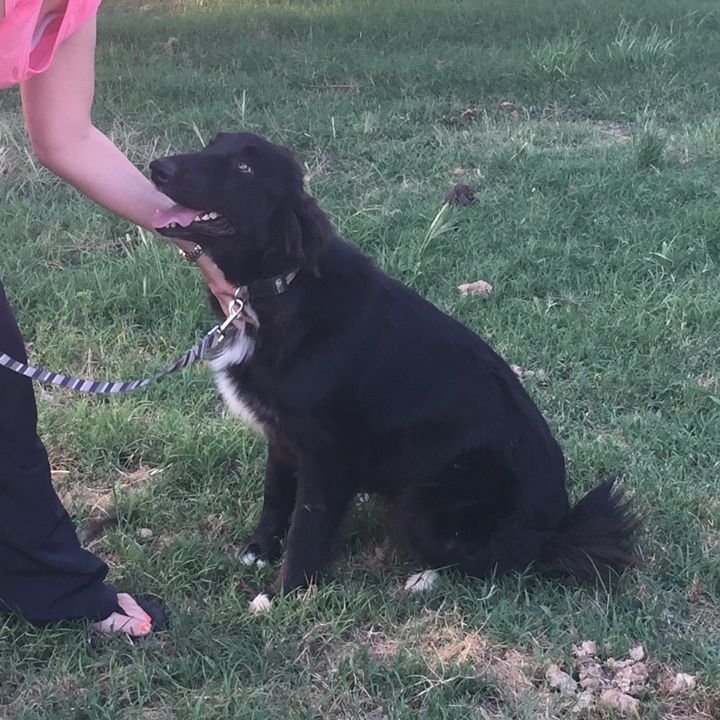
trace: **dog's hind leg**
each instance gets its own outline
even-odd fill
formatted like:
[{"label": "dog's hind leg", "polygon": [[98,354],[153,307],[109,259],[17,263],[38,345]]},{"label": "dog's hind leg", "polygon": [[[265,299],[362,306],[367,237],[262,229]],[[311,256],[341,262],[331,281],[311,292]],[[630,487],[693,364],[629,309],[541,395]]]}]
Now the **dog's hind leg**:
[{"label": "dog's hind leg", "polygon": [[[472,465],[456,463],[404,491],[396,502],[396,525],[401,531],[401,538],[413,554],[419,558],[425,568],[435,569],[452,566],[464,573],[480,577],[493,573],[524,569],[538,557],[543,535],[533,528],[531,519],[514,510],[512,494],[508,490],[510,483],[497,482],[497,474],[480,483],[473,479],[477,469]],[[436,575],[429,575],[427,571],[408,578],[406,589],[415,593],[433,586]]]},{"label": "dog's hind leg", "polygon": [[426,569],[410,575],[405,582],[405,590],[411,593],[421,593],[433,588],[439,578],[437,569],[453,564],[447,552],[446,542],[440,535],[432,512],[428,512],[427,501],[422,490],[413,487],[396,498],[393,514],[394,525],[400,532],[400,540]]},{"label": "dog's hind leg", "polygon": [[409,577],[405,586],[409,592],[419,592],[432,588],[437,578],[436,568],[454,567],[463,573],[477,577],[485,577],[495,572],[522,571],[534,562],[538,557],[545,533],[532,528],[525,517],[513,515],[490,524],[484,512],[476,511],[476,520],[479,528],[477,533],[468,533],[470,508],[456,512],[436,513],[429,504],[421,501],[412,505],[412,513],[405,506],[404,529],[405,539],[413,553],[420,558],[423,564],[431,569]]},{"label": "dog's hind leg", "polygon": [[241,560],[246,564],[262,566],[266,563],[274,561],[280,556],[282,540],[285,536],[290,523],[290,518],[295,502],[297,481],[294,467],[281,459],[278,450],[271,444],[268,448],[268,455],[265,476],[263,510],[257,526],[248,541]]}]

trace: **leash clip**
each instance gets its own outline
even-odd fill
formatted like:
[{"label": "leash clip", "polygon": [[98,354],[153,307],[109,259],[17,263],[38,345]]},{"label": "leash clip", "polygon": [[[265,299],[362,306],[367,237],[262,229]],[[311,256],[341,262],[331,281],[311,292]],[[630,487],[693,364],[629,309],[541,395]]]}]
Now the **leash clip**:
[{"label": "leash clip", "polygon": [[243,312],[245,304],[244,300],[239,295],[242,288],[238,288],[235,292],[233,300],[228,304],[228,315],[224,322],[216,327],[215,331],[218,341],[224,340],[226,335],[227,330]]}]

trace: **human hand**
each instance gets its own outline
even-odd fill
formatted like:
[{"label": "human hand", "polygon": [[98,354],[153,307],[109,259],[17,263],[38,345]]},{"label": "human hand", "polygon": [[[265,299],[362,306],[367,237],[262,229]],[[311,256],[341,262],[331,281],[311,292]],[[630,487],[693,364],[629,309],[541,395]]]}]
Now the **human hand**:
[{"label": "human hand", "polygon": [[[220,269],[207,254],[201,254],[194,262],[200,270],[209,289],[218,302],[226,317],[230,315],[230,308],[234,301],[237,288],[229,283]],[[196,247],[194,243],[181,240],[173,240],[180,250],[189,254]],[[239,328],[243,327],[243,320],[239,317],[232,322]]]}]

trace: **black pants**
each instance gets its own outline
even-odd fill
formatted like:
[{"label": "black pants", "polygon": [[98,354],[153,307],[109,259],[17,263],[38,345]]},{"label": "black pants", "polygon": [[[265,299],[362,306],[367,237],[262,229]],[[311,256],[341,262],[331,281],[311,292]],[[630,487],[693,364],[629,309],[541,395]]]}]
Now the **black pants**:
[{"label": "black pants", "polygon": [[[37,415],[32,381],[0,366],[0,608],[16,612],[35,623],[77,618],[102,619],[111,614],[116,606],[116,592],[104,583],[108,568],[99,558],[82,549],[70,518],[60,502],[51,484],[50,467],[45,449],[37,434]],[[0,350],[20,361],[26,361],[25,345],[0,282]]]}]

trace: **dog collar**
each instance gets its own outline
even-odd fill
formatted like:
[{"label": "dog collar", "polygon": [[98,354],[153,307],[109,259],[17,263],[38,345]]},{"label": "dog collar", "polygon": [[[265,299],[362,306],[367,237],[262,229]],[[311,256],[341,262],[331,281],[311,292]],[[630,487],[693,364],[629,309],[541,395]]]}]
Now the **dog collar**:
[{"label": "dog collar", "polygon": [[257,327],[257,318],[254,313],[248,313],[249,302],[254,299],[266,297],[278,296],[285,293],[299,272],[297,268],[289,272],[265,279],[243,286],[239,286],[235,291],[233,300],[229,304],[225,321],[214,329],[218,337],[218,341],[223,341],[229,327],[238,321],[250,324]]},{"label": "dog collar", "polygon": [[270,278],[260,280],[238,288],[238,295],[247,301],[259,298],[278,296],[286,292],[292,282],[299,273],[299,267],[289,272],[280,274]]}]

